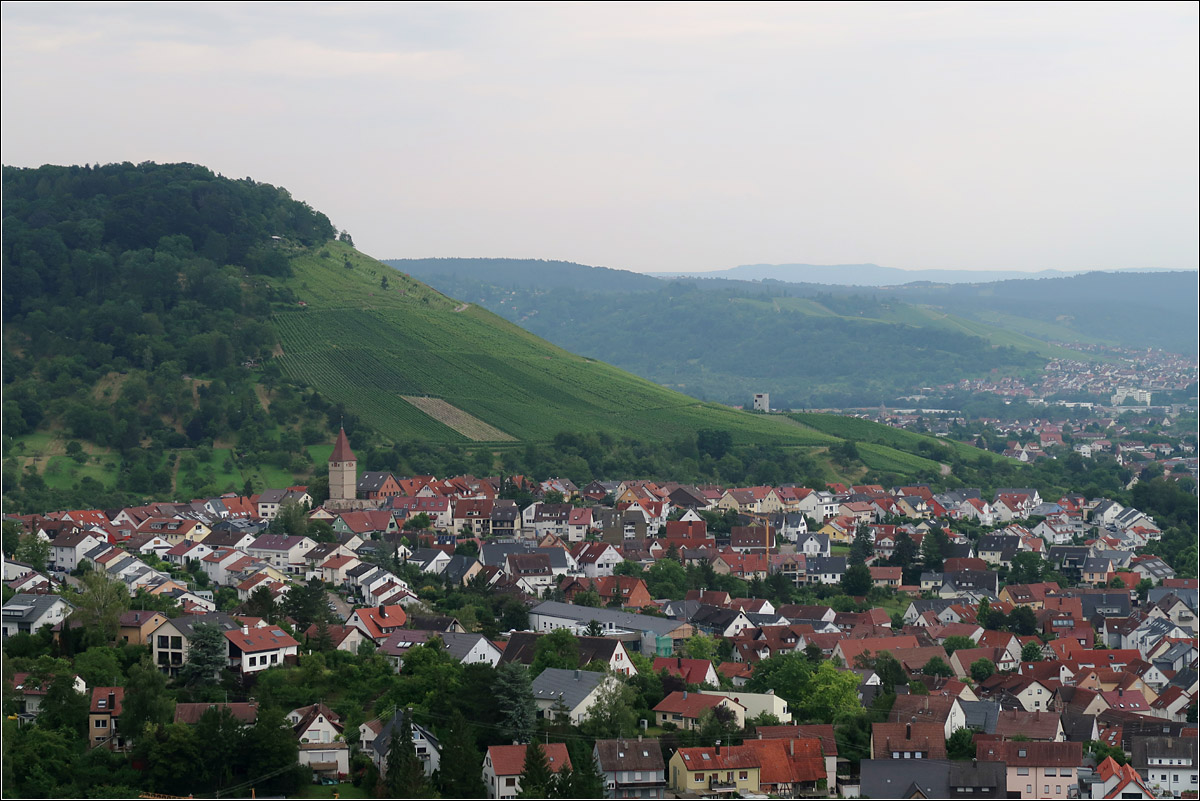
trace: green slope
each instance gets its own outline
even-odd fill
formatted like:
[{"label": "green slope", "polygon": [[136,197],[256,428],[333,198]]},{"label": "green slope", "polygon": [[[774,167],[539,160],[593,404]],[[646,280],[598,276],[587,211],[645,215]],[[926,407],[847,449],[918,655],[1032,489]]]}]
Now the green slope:
[{"label": "green slope", "polygon": [[[286,375],[310,384],[390,438],[458,442],[472,439],[415,408],[405,397],[433,396],[520,441],[545,441],[562,431],[597,431],[662,441],[710,427],[728,430],[736,443],[828,444],[835,439],[780,417],[749,414],[714,404],[703,403],[607,365],[563,350],[475,305],[462,304],[337,242],[295,258],[287,284],[304,304],[272,316],[284,353],[277,358]],[[478,441],[503,441],[485,436]]]}]

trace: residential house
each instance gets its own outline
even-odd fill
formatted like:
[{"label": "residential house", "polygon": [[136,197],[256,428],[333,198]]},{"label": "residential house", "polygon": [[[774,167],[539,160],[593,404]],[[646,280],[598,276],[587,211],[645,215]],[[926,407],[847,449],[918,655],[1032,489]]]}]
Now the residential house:
[{"label": "residential house", "polygon": [[269,625],[258,627],[243,626],[239,629],[225,631],[224,635],[229,643],[229,660],[231,667],[241,672],[243,676],[263,671],[271,667],[287,664],[293,664],[297,661],[299,644],[296,640],[277,626]]},{"label": "residential house", "polygon": [[74,608],[66,599],[56,595],[26,594],[16,594],[2,607],[2,632],[5,639],[20,633],[34,634],[44,626],[54,627],[62,622]]},{"label": "residential house", "polygon": [[345,721],[322,702],[292,710],[287,717],[299,744],[298,763],[311,768],[315,776],[336,780],[349,774],[349,747],[344,738]]},{"label": "residential house", "polygon": [[[511,745],[503,746],[493,745],[488,748],[483,765],[483,779],[489,799],[515,799],[521,791],[520,778],[524,771],[526,745]],[[547,743],[542,745],[551,772],[556,773],[564,767],[571,768],[571,763],[565,743]]]},{"label": "residential house", "polygon": [[152,660],[157,667],[173,676],[177,674],[188,660],[191,640],[194,636],[196,627],[205,624],[214,625],[223,632],[232,631],[240,631],[241,625],[226,614],[218,611],[201,615],[187,615],[167,620],[153,631],[150,638]]},{"label": "residential house", "polygon": [[870,758],[875,759],[947,759],[944,727],[943,723],[907,723],[875,723],[872,727]]},{"label": "residential house", "polygon": [[304,555],[311,549],[316,546],[316,542],[307,537],[265,534],[258,537],[246,550],[249,556],[262,561],[286,574],[301,574],[305,573]]},{"label": "residential house", "polygon": [[1185,793],[1195,794],[1200,787],[1197,769],[1198,760],[1197,741],[1196,737],[1176,738],[1159,736],[1155,737],[1134,737],[1131,741],[1132,765],[1142,777],[1149,788],[1157,793],[1179,798]]},{"label": "residential house", "polygon": [[122,613],[119,620],[118,639],[132,645],[138,645],[149,644],[152,632],[168,620],[167,616],[160,612],[148,610],[130,610]]},{"label": "residential house", "polygon": [[669,763],[669,787],[678,794],[698,796],[714,793],[745,796],[759,793],[761,786],[761,761],[758,753],[750,748],[718,745],[712,747],[682,748],[676,751]]},{"label": "residential house", "polygon": [[977,760],[981,761],[1001,762],[1006,765],[1006,779],[1009,796],[1025,799],[1064,799],[1079,796],[1079,769],[1083,763],[1082,742],[1068,742],[979,741],[976,745]]},{"label": "residential house", "polygon": [[661,726],[670,722],[680,729],[699,730],[701,718],[705,712],[721,707],[732,713],[738,729],[745,728],[745,706],[724,695],[707,695],[685,690],[670,693],[652,710],[656,716],[656,725]]},{"label": "residential house", "polygon": [[690,685],[696,685],[718,687],[719,681],[716,671],[710,660],[678,657],[658,657],[654,659],[652,670],[655,674],[665,671],[670,675],[677,676]]},{"label": "residential house", "polygon": [[119,718],[121,714],[125,691],[123,687],[96,687],[92,689],[88,726],[88,742],[89,748],[103,747],[113,751],[125,751],[127,745],[125,737],[118,731]]},{"label": "residential house", "polygon": [[618,680],[603,673],[574,669],[545,668],[532,682],[532,691],[540,719],[554,720],[561,714],[573,725],[581,725],[591,708],[601,694],[614,686]]},{"label": "residential house", "polygon": [[404,627],[407,620],[407,614],[403,607],[398,605],[387,606],[367,607],[355,609],[345,624],[361,630],[365,636],[380,645],[391,633]]},{"label": "residential house", "polygon": [[[386,760],[391,747],[393,734],[402,728],[404,712],[398,710],[387,720],[375,719],[359,726],[359,739],[362,750],[370,756],[377,769],[382,772],[386,770]],[[413,746],[417,756],[421,762],[425,776],[430,777],[440,767],[441,747],[436,737],[429,729],[414,721],[411,725]]]},{"label": "residential house", "polygon": [[604,779],[605,789],[605,798],[661,799],[665,798],[666,770],[658,739],[644,739],[640,736],[636,739],[596,740],[593,751],[593,757]]}]

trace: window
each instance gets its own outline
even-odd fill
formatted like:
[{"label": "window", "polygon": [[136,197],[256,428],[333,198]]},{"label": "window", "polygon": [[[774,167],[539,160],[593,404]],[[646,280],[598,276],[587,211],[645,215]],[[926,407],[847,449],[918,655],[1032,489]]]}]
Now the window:
[{"label": "window", "polygon": [[505,786],[510,787],[515,787],[516,781],[516,777],[507,777],[505,780]]},{"label": "window", "polygon": [[169,646],[173,649],[182,649],[182,636],[172,636],[170,639],[171,645]]},{"label": "window", "polygon": [[107,728],[108,722],[106,718],[102,718],[94,720],[94,728],[100,729]]},{"label": "window", "polygon": [[1048,796],[1050,792],[1050,787],[1048,784],[1044,785],[1044,794]]},{"label": "window", "polygon": [[161,635],[157,637],[157,648],[161,649],[165,649],[169,647],[168,643],[170,639],[166,636]]},{"label": "window", "polygon": [[1052,777],[1057,775],[1055,768],[1046,768],[1044,771],[1044,775],[1048,777]]},{"label": "window", "polygon": [[1056,789],[1055,791],[1057,795],[1061,795],[1062,793],[1062,786],[1060,785],[1055,785]]},{"label": "window", "polygon": [[742,780],[747,780],[748,778],[748,771],[740,771],[739,775],[739,779]]},{"label": "window", "polygon": [[1017,776],[1029,776],[1029,767],[1018,767],[1017,772]]},{"label": "window", "polygon": [[1027,784],[1026,789],[1026,794],[1032,794],[1033,790],[1033,786]]},{"label": "window", "polygon": [[698,773],[694,774],[694,781],[697,782],[702,782],[704,778],[704,774],[702,773]]}]

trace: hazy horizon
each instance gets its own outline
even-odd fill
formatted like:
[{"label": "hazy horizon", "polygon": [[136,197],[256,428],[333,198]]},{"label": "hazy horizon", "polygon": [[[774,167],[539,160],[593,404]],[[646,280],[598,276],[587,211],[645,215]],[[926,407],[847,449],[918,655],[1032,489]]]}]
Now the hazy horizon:
[{"label": "hazy horizon", "polygon": [[1200,52],[1196,3],[1130,4],[484,4],[8,3],[2,5],[0,161],[11,166],[155,161],[199,163],[225,175],[281,185],[349,231],[363,251],[379,258],[504,257],[562,260],[642,272],[709,272],[746,264],[869,263],[905,270],[1041,270],[1194,269],[1200,260]]}]

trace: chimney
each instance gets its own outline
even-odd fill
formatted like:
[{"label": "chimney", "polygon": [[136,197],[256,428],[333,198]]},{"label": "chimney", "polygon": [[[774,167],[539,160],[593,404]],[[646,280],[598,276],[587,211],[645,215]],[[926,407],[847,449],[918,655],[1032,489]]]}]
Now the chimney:
[{"label": "chimney", "polygon": [[721,749],[721,740],[719,739],[715,741],[715,747],[716,755],[720,757]]},{"label": "chimney", "polygon": [[110,715],[114,713],[115,709],[115,692],[108,692],[108,699],[107,707],[109,711]]},{"label": "chimney", "polygon": [[688,696],[688,691],[685,689],[683,692],[683,699],[685,699],[686,700]]},{"label": "chimney", "polygon": [[912,723],[907,723],[906,726],[906,735],[905,740],[911,740],[912,730]]},{"label": "chimney", "polygon": [[643,735],[639,733],[638,736],[638,741],[640,744],[643,740]]},{"label": "chimney", "polygon": [[574,677],[577,681],[581,679],[581,670],[579,669],[575,669],[574,673]]},{"label": "chimney", "polygon": [[789,739],[789,752],[792,757],[796,756],[795,755],[794,750],[795,739]]},{"label": "chimney", "polygon": [[241,628],[241,633],[244,635],[248,635],[249,631],[249,627],[247,624],[243,624]]}]

